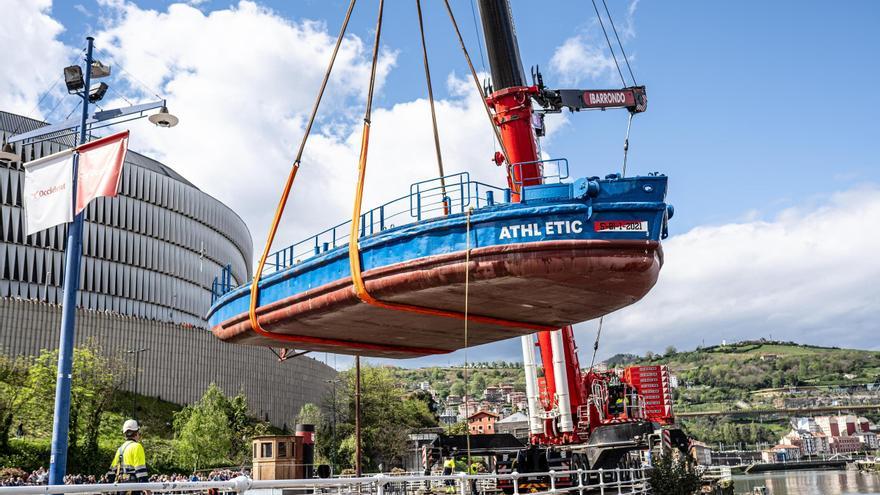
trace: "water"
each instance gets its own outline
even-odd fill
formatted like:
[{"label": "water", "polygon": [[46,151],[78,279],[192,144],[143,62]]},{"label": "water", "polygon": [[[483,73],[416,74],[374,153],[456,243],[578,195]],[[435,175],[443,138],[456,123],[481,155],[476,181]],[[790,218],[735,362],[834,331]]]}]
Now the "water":
[{"label": "water", "polygon": [[822,471],[797,470],[791,471],[772,472],[733,476],[736,494],[751,494],[754,487],[766,486],[768,495],[836,495],[843,494],[880,495],[880,474],[874,473],[864,473],[853,470],[826,470]]}]

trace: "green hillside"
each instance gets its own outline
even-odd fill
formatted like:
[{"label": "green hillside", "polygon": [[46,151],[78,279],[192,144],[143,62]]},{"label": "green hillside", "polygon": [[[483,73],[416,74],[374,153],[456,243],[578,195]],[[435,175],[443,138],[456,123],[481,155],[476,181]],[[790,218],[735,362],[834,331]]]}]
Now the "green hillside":
[{"label": "green hillside", "polygon": [[880,382],[880,352],[802,345],[789,342],[761,341],[742,342],[681,352],[670,349],[662,355],[633,356],[621,355],[612,357],[608,362],[634,364],[666,364],[677,378],[680,386],[676,393],[676,404],[679,410],[715,409],[721,404],[739,401],[754,403],[756,398],[754,393],[761,390],[796,387],[846,387]]},{"label": "green hillside", "polygon": [[466,375],[464,367],[436,367],[413,369],[394,368],[394,375],[406,388],[415,389],[423,382],[427,382],[441,400],[450,395],[463,396],[466,389],[465,382],[467,378],[467,386],[468,396],[475,399],[481,399],[486,386],[496,386],[502,384],[512,385],[518,391],[525,392],[525,378],[521,363],[497,361],[476,363],[470,364]]}]

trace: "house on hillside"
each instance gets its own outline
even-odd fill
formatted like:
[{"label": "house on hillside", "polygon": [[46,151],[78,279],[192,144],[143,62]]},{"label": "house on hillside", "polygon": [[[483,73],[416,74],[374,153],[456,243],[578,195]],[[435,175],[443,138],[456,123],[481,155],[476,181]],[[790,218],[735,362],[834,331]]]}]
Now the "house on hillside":
[{"label": "house on hillside", "polygon": [[495,434],[495,425],[500,416],[497,414],[486,410],[482,410],[473,414],[468,417],[468,427],[471,434]]}]

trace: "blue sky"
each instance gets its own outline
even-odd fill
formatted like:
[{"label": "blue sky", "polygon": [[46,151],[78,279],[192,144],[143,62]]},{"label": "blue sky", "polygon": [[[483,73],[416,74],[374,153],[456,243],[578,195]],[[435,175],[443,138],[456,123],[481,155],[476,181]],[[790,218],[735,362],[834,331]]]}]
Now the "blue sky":
[{"label": "blue sky", "polygon": [[[693,348],[697,335],[709,343],[770,335],[822,344],[876,348],[880,297],[870,278],[880,274],[880,264],[871,255],[880,242],[876,233],[880,128],[874,115],[874,88],[879,87],[880,5],[876,2],[674,2],[609,0],[638,81],[648,87],[649,111],[636,117],[631,135],[630,174],[660,171],[670,176],[669,201],[676,207],[661,285],[644,301],[607,320],[608,341],[600,353],[660,351],[668,344]],[[54,2],[41,0],[33,15],[51,18],[61,26],[44,41],[67,57],[87,33],[98,33],[98,42],[139,79],[151,82],[191,119],[227,106],[229,121],[248,113],[248,129],[274,128],[250,139],[255,157],[265,161],[268,173],[283,174],[320,72],[313,67],[275,68],[271,62],[299,56],[305,45],[261,38],[302,28],[306,20],[320,21],[315,29],[336,35],[347,1],[259,1],[252,7],[260,11],[244,20],[245,3],[198,1],[197,10],[163,1]],[[599,60],[561,66],[553,61],[565,44],[587,53],[607,54],[590,2],[554,0],[539,3],[511,0],[524,66],[541,65],[548,87],[619,88],[620,79]],[[440,134],[461,166],[501,180],[500,170],[491,169],[485,144],[492,141],[465,83],[446,82],[450,76],[465,77],[466,69],[440,0],[423,0],[436,96],[449,106]],[[388,0],[383,42],[388,63],[376,104],[394,130],[385,145],[408,139],[406,123],[426,122],[413,114],[426,97],[413,1]],[[584,112],[556,120],[543,148],[552,156],[569,158],[573,176],[602,175],[619,170],[626,117],[625,112]],[[361,42],[361,52],[353,51],[348,76],[333,90],[314,158],[349,157],[357,116],[362,110],[362,75],[371,42],[377,1],[360,0],[350,32]],[[259,248],[278,190],[277,183],[254,186],[240,199],[214,169],[196,164],[179,140],[145,137],[132,146],[157,155],[207,191],[244,213]],[[309,201],[350,188],[346,168],[313,174],[321,195],[302,198],[302,209],[317,208]],[[451,1],[479,71],[482,67],[469,0]],[[187,46],[209,36],[236,38],[229,54],[187,53]],[[385,157],[398,167],[424,162],[422,177],[433,175],[431,150],[414,148],[409,155]],[[316,212],[313,221],[287,228],[287,242],[335,221]],[[479,355],[518,360],[517,341],[483,347]],[[222,85],[228,90],[199,108],[194,88]],[[212,112],[211,130],[245,138],[248,130],[217,124],[225,115]],[[580,346],[590,348],[595,322],[578,327]],[[212,140],[195,131],[183,131],[189,145],[212,146]],[[819,267],[840,277],[839,283],[824,285]],[[732,289],[700,302],[699,296],[727,285]],[[121,81],[122,92],[139,93],[139,83]],[[461,360],[460,353],[434,361],[422,360],[407,365]],[[220,81],[210,77],[226,64],[230,70]],[[14,102],[21,108],[36,98],[29,93]],[[251,55],[268,64],[241,66]],[[721,306],[710,319],[699,307]],[[4,85],[16,84],[0,77],[0,107]],[[726,253],[723,264],[707,252]],[[763,261],[762,249],[780,256]],[[46,117],[51,99],[36,112]],[[158,63],[167,50],[174,62]],[[317,45],[328,41],[293,37]],[[248,87],[240,96],[228,88]],[[63,104],[50,119],[59,120]],[[201,63],[214,55],[213,65]]]},{"label": "blue sky", "polygon": [[[874,178],[879,166],[874,147],[879,137],[871,89],[880,86],[880,64],[875,63],[880,43],[880,3],[863,1],[834,6],[824,2],[661,2],[639,1],[634,16],[635,37],[625,43],[639,81],[648,86],[649,111],[637,117],[632,133],[631,166],[634,172],[662,171],[673,177],[669,199],[678,207],[673,230],[683,231],[697,225],[729,221],[752,209],[768,215],[803,198],[849,187]],[[582,1],[553,1],[534,13],[534,2],[512,0],[524,66],[542,65],[548,85],[555,83],[549,62],[554,50],[568,38],[584,32],[598,36],[592,4]],[[626,119],[623,112],[576,114],[547,148],[555,156],[570,157],[576,175],[604,174],[618,168]],[[384,45],[400,51],[398,64],[377,101],[380,106],[425,97],[414,2],[387,1]],[[440,0],[424,1],[432,68],[438,80],[453,70],[462,75],[466,69]],[[260,1],[286,18],[323,20],[335,34],[347,1]],[[76,4],[97,15],[102,9],[94,2],[57,2],[52,13],[67,29],[61,38],[70,45],[82,44],[82,37],[99,25],[97,18],[84,16]],[[482,69],[469,0],[452,2],[473,57]],[[369,42],[375,21],[375,2],[360,1],[350,30]],[[582,81],[582,86],[595,88],[620,86],[615,73]],[[609,4],[618,23],[623,22],[628,3],[614,0]],[[235,3],[210,0],[198,5],[206,13]],[[137,1],[137,6],[163,11],[171,1]],[[438,83],[438,98],[448,91]]]}]

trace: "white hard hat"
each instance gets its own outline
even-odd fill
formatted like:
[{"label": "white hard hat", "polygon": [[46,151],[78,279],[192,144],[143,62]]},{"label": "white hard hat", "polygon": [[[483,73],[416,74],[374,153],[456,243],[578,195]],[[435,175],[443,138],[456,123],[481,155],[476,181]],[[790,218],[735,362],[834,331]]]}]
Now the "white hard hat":
[{"label": "white hard hat", "polygon": [[123,434],[124,434],[129,431],[138,431],[139,429],[139,425],[136,420],[132,419],[130,419],[125,421],[123,426],[122,429]]}]

